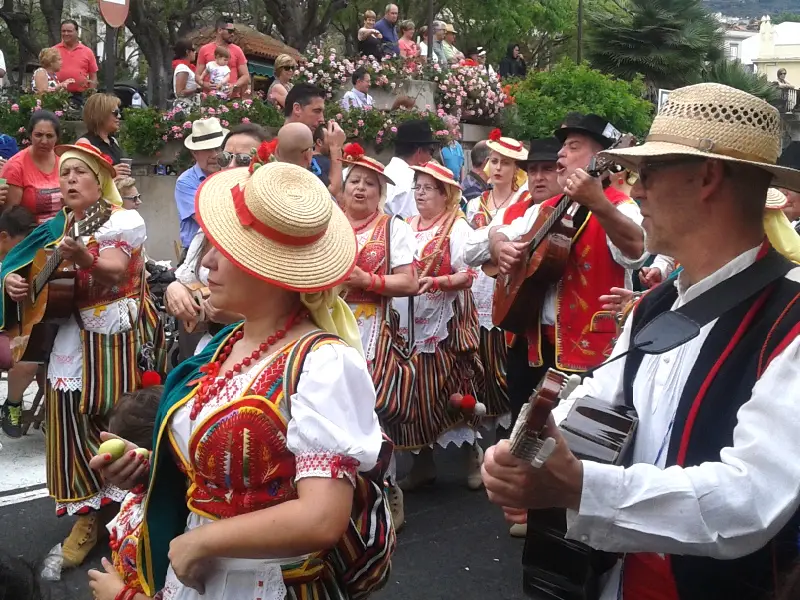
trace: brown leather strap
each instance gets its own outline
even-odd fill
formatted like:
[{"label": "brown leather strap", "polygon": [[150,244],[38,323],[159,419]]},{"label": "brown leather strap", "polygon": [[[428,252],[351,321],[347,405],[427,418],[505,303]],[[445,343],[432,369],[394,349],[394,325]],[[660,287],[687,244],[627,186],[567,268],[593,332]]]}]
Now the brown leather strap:
[{"label": "brown leather strap", "polygon": [[659,142],[682,145],[704,152],[712,154],[717,154],[725,157],[754,162],[769,164],[765,157],[740,151],[735,149],[717,145],[713,140],[706,138],[692,138],[674,135],[662,134],[652,134],[647,136],[645,142]]}]

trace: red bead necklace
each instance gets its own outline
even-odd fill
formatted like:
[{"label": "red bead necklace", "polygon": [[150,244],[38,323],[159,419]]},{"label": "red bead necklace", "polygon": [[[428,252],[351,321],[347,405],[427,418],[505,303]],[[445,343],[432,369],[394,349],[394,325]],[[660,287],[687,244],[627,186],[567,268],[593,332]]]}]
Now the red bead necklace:
[{"label": "red bead necklace", "polygon": [[278,330],[275,334],[268,337],[266,341],[262,342],[257,349],[227,370],[223,376],[218,377],[221,367],[230,355],[235,344],[243,338],[243,329],[239,329],[227,342],[215,361],[201,367],[200,371],[205,374],[199,382],[199,388],[195,396],[190,415],[191,420],[195,420],[206,403],[224,388],[227,383],[236,375],[242,372],[243,368],[255,363],[260,359],[265,352],[285,337],[288,331],[309,314],[304,310],[297,310],[289,318],[283,328]]},{"label": "red bead necklace", "polygon": [[361,224],[357,226],[354,226],[354,230],[357,235],[367,230],[378,217],[380,215],[380,211],[377,211],[365,221]]}]

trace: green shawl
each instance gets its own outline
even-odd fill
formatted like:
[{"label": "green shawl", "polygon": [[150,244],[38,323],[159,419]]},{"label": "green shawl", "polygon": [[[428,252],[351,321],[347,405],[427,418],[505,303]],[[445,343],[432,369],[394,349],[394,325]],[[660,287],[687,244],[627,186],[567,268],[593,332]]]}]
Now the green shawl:
[{"label": "green shawl", "polygon": [[168,434],[169,419],[174,411],[191,398],[201,376],[200,368],[214,360],[219,349],[239,324],[226,327],[215,336],[201,353],[183,362],[171,371],[166,381],[155,423],[150,482],[144,507],[145,513],[137,554],[137,565],[140,582],[148,596],[152,596],[163,587],[169,563],[168,555],[170,542],[184,532],[189,512],[186,501],[187,483],[186,476],[179,470],[171,450]]},{"label": "green shawl", "polygon": [[0,272],[0,296],[2,304],[0,308],[0,330],[4,330],[6,326],[6,318],[8,309],[4,287],[4,283],[7,276],[20,270],[31,264],[36,254],[40,249],[56,245],[65,236],[67,224],[67,210],[65,207],[52,219],[40,225],[29,235],[12,249],[2,262],[2,268]]}]

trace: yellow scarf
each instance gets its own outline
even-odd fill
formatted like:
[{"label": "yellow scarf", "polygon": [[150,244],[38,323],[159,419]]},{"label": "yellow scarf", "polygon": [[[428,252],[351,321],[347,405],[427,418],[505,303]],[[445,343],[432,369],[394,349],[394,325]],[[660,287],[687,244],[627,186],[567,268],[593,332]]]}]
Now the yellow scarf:
[{"label": "yellow scarf", "polygon": [[122,199],[115,185],[113,178],[103,169],[100,166],[97,159],[84,152],[73,150],[68,150],[61,155],[60,159],[61,163],[70,159],[75,159],[80,161],[86,165],[95,174],[100,185],[103,198],[114,206],[122,207],[123,203]]},{"label": "yellow scarf", "polygon": [[360,355],[365,356],[361,341],[360,332],[355,317],[347,304],[339,295],[336,289],[330,289],[320,292],[301,294],[301,301],[308,309],[315,324],[323,330],[340,337],[349,345],[359,351]]},{"label": "yellow scarf", "polygon": [[764,228],[770,243],[778,252],[793,262],[800,264],[800,236],[795,230],[786,216],[781,209],[766,208],[763,221]]}]

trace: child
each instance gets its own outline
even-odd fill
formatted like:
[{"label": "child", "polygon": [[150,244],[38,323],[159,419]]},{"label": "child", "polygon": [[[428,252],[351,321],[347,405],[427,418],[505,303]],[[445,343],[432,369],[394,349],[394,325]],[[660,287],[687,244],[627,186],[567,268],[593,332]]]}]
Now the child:
[{"label": "child", "polygon": [[227,100],[230,89],[230,83],[231,71],[228,65],[230,58],[230,52],[225,46],[217,46],[215,50],[214,61],[206,63],[204,70],[200,78],[202,82],[207,74],[211,83],[215,88],[214,94],[221,99]]},{"label": "child", "polygon": [[[95,570],[89,571],[90,585],[97,600],[114,600],[120,597],[132,600],[144,600],[148,597],[143,593],[137,577],[136,558],[139,532],[142,523],[145,494],[144,486],[136,486],[123,500],[118,514],[108,525],[113,564],[104,558],[102,563],[106,573]],[[153,430],[163,387],[159,385],[144,388],[132,393],[123,395],[118,401],[111,413],[109,421],[109,431],[114,434],[131,442],[142,448],[152,451]],[[128,597],[122,593],[126,587],[133,590]]]},{"label": "child", "polygon": [[0,262],[4,259],[8,253],[36,227],[36,221],[32,213],[24,207],[18,205],[5,210],[0,216]]}]

